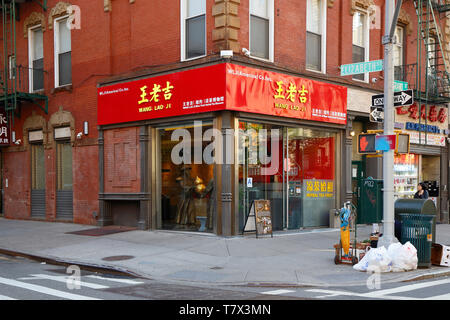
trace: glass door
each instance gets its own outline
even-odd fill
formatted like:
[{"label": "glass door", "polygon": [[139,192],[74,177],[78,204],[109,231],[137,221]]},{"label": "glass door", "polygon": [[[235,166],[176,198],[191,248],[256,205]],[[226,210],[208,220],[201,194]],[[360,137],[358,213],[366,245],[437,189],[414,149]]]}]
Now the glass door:
[{"label": "glass door", "polygon": [[284,153],[283,132],[283,127],[257,123],[245,122],[241,121],[239,124],[239,227],[242,232],[248,214],[254,200],[258,200],[263,199],[271,201],[272,217],[272,222],[273,230],[281,230],[286,227],[285,218],[285,173],[283,169],[283,157]]}]

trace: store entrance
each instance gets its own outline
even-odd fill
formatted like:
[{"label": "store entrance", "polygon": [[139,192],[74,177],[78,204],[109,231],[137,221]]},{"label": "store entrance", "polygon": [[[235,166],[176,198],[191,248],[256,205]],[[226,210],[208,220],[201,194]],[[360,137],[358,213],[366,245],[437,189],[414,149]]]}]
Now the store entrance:
[{"label": "store entrance", "polygon": [[214,164],[205,162],[203,157],[205,149],[210,143],[202,141],[206,131],[213,128],[212,122],[199,122],[161,128],[157,129],[158,137],[157,163],[160,174],[157,184],[158,188],[158,228],[172,230],[207,232],[212,232],[214,223],[215,197]]},{"label": "store entrance", "polygon": [[[273,230],[294,229],[305,227],[314,227],[329,226],[329,210],[335,207],[335,148],[336,138],[334,134],[317,130],[302,128],[289,128],[278,126],[240,121],[239,126],[239,212],[240,231],[242,230],[253,201],[262,199],[271,201]],[[270,157],[270,163],[259,157],[266,154]],[[274,141],[273,131],[278,132],[278,140]],[[268,139],[261,139],[260,135],[266,135]],[[272,172],[265,171],[270,165]]]}]

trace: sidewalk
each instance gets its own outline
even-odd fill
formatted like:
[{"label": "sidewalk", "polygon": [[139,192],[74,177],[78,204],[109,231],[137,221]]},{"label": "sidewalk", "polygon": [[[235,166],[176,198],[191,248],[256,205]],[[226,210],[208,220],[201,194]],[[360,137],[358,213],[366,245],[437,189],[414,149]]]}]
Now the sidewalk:
[{"label": "sidewalk", "polygon": [[[335,265],[333,244],[338,242],[339,229],[320,229],[290,233],[276,233],[273,238],[263,238],[255,239],[254,235],[250,235],[225,238],[212,235],[182,233],[166,231],[130,231],[97,237],[66,234],[68,232],[97,228],[93,226],[59,223],[11,220],[0,218],[0,249],[12,251],[59,261],[131,272],[137,275],[161,281],[192,283],[201,283],[211,285],[265,285],[288,286],[332,286],[365,285],[369,275],[352,269],[350,265]],[[450,268],[433,266],[429,269],[423,269],[407,272],[382,274],[381,282],[396,282],[409,280],[424,276],[436,276],[450,273]],[[437,229],[437,243],[450,244],[450,225],[438,224]],[[360,226],[358,230],[359,240],[368,239],[372,226]],[[103,258],[120,255],[135,256],[131,259],[119,261],[104,261]]]}]

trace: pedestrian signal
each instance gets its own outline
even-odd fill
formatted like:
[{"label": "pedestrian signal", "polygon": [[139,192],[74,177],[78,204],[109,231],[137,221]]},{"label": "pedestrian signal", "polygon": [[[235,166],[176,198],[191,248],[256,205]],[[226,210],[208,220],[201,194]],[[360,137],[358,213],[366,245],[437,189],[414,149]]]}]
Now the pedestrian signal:
[{"label": "pedestrian signal", "polygon": [[376,135],[375,133],[367,134],[369,133],[363,133],[358,135],[358,153],[361,154],[376,154],[377,152],[375,147]]}]

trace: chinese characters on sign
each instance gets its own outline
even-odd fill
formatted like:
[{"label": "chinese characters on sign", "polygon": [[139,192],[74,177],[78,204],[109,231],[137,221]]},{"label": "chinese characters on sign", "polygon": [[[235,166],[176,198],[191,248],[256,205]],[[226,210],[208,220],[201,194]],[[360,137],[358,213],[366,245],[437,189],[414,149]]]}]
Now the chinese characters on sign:
[{"label": "chinese characters on sign", "polygon": [[[426,115],[426,105],[421,106],[420,116],[422,120],[427,120],[433,122],[439,121],[440,123],[444,123],[447,119],[447,107],[440,107],[438,112],[438,107],[433,105],[428,108],[428,115]],[[414,104],[408,107],[397,107],[396,110],[397,115],[404,115],[408,114],[408,117],[416,120],[419,119],[419,108],[417,104]]]},{"label": "chinese characters on sign", "polygon": [[[166,81],[166,86],[161,89],[161,85],[155,83],[150,93],[147,93],[148,86],[146,85],[140,88],[141,93],[140,98],[138,105],[145,103],[149,103],[151,102],[158,103],[163,100],[161,96],[163,93],[164,101],[170,101],[172,97],[172,91],[175,87],[168,81]],[[139,108],[139,112],[145,112],[161,110],[166,109],[171,109],[171,103],[165,103],[167,104],[152,105]]]},{"label": "chinese characters on sign", "polygon": [[[303,113],[307,110],[304,105],[295,105],[277,102],[280,100],[284,100],[288,102],[304,104],[308,101],[308,91],[303,84],[300,89],[297,89],[297,85],[293,83],[289,83],[285,92],[284,85],[283,81],[276,82],[277,86],[275,93],[273,97],[275,99],[274,106],[275,108],[286,109],[290,109],[295,111],[299,111]],[[298,102],[297,99],[297,92],[298,94]]]},{"label": "chinese characters on sign", "polygon": [[333,198],[334,194],[334,182],[331,180],[318,180],[312,179],[314,180],[305,180],[306,184],[306,195],[305,193],[306,198]]},{"label": "chinese characters on sign", "polygon": [[8,124],[7,115],[4,109],[0,109],[0,146],[8,146],[10,145],[9,128]]}]

